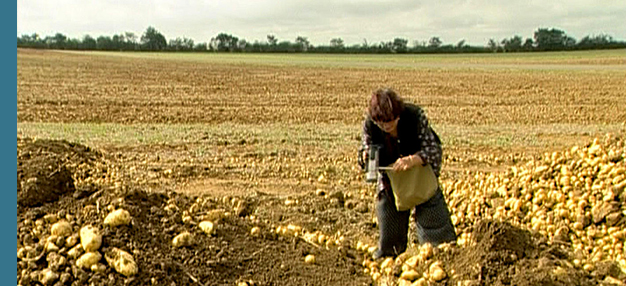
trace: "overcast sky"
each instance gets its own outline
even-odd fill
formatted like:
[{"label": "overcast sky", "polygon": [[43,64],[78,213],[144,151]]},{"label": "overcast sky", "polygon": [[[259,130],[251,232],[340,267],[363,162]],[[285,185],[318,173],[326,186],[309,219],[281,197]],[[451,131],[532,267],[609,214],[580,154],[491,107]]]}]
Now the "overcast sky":
[{"label": "overcast sky", "polygon": [[438,37],[446,44],[455,44],[464,39],[467,44],[484,46],[492,38],[498,41],[517,35],[529,39],[538,28],[558,28],[577,40],[588,35],[607,34],[618,40],[626,40],[626,0],[352,0],[335,1],[327,0],[298,0],[288,1],[266,0],[37,0],[17,0],[17,35],[37,33],[43,36],[52,36],[58,32],[72,38],[82,38],[86,34],[95,36],[120,34],[126,32],[134,32],[139,38],[148,26],[153,26],[169,40],[178,37],[192,38],[196,43],[207,42],[222,31],[252,42],[266,42],[268,34],[275,35],[278,40],[295,42],[297,36],[307,37],[312,45],[328,45],[332,38],[342,38],[347,45],[390,41],[397,37],[409,40],[410,45],[416,41],[426,41],[434,36]]}]

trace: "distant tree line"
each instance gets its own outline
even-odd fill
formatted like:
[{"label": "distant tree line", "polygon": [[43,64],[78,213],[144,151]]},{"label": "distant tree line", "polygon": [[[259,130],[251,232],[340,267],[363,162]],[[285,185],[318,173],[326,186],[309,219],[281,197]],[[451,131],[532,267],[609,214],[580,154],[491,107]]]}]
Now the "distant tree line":
[{"label": "distant tree line", "polygon": [[574,50],[613,49],[626,48],[626,41],[617,41],[610,36],[605,34],[585,36],[579,41],[567,35],[564,31],[553,28],[540,28],[534,32],[533,37],[524,39],[520,36],[516,35],[510,38],[500,40],[490,39],[486,46],[468,46],[463,39],[455,44],[446,44],[438,37],[432,37],[427,41],[413,41],[409,46],[409,40],[402,38],[394,38],[391,42],[369,43],[365,40],[360,44],[346,46],[341,38],[332,38],[328,45],[313,46],[306,37],[298,36],[294,42],[285,40],[281,41],[273,35],[267,35],[267,40],[262,42],[256,41],[250,42],[227,33],[220,33],[208,42],[196,43],[191,39],[186,37],[166,40],[165,36],[150,25],[140,37],[131,32],[126,32],[118,35],[93,37],[87,34],[81,39],[69,38],[61,33],[57,33],[53,36],[42,37],[36,33],[17,37],[17,47],[24,48],[77,50],[130,51],[190,51],[213,52],[244,52],[267,53],[371,53],[375,54],[402,53],[470,53],[503,52],[559,51]]}]

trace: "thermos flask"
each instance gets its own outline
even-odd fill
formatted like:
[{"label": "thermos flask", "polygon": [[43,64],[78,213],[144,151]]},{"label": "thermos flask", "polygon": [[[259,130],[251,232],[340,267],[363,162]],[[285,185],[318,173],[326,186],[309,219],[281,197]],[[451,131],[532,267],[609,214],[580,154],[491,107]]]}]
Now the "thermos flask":
[{"label": "thermos flask", "polygon": [[368,155],[368,159],[366,171],[366,182],[376,182],[378,178],[378,170],[379,156],[379,152],[380,146],[376,145],[371,145],[369,146]]}]

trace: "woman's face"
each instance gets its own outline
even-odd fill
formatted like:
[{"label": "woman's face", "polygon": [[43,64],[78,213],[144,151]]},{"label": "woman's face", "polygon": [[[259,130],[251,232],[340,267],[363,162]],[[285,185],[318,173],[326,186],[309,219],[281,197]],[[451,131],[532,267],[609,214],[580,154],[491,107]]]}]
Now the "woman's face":
[{"label": "woman's face", "polygon": [[393,133],[396,129],[398,124],[399,118],[400,117],[398,117],[393,120],[389,121],[375,121],[375,124],[383,131],[387,133]]}]

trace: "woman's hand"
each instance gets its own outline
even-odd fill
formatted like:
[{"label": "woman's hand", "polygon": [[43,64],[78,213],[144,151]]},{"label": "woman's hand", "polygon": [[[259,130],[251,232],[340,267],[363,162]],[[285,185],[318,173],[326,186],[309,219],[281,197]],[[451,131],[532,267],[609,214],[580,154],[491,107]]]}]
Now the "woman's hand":
[{"label": "woman's hand", "polygon": [[392,166],[394,171],[404,171],[409,169],[414,166],[423,164],[423,160],[420,156],[415,154],[416,155],[411,155],[399,158]]}]

